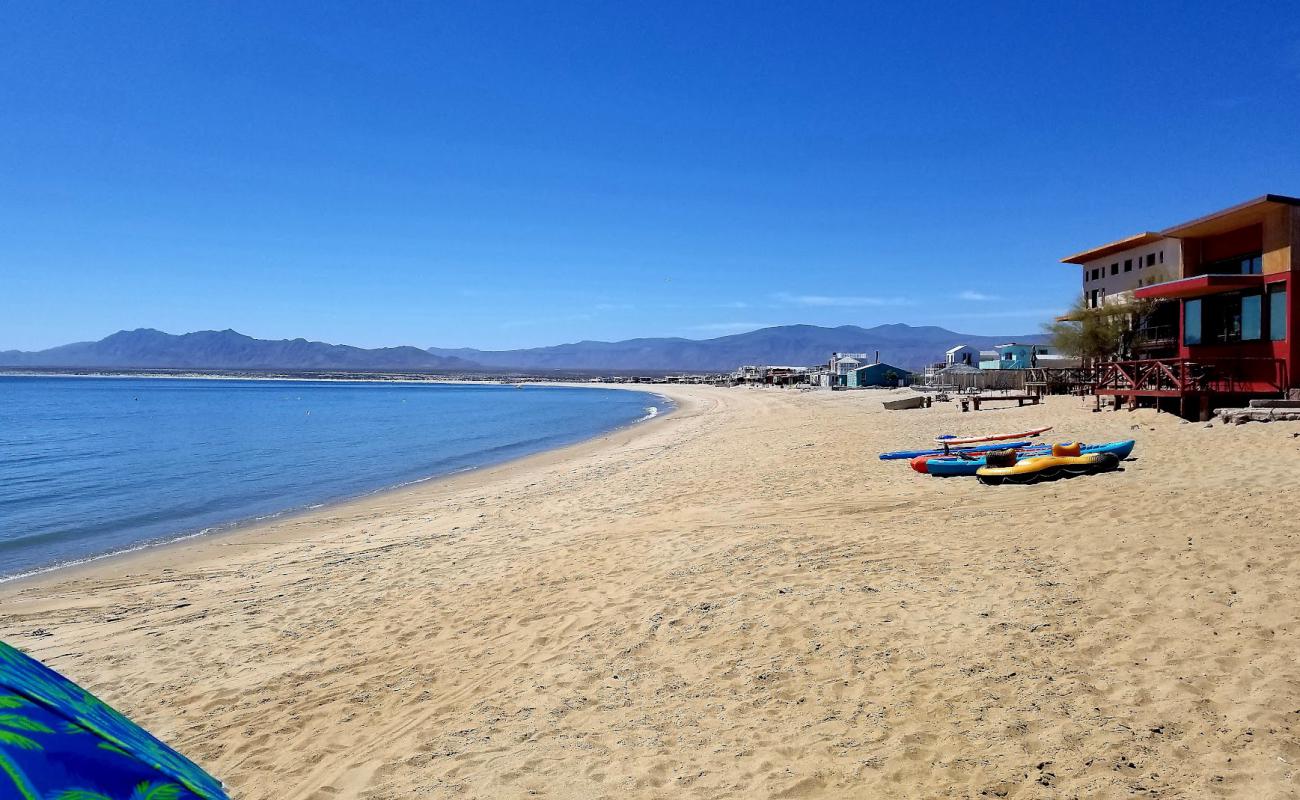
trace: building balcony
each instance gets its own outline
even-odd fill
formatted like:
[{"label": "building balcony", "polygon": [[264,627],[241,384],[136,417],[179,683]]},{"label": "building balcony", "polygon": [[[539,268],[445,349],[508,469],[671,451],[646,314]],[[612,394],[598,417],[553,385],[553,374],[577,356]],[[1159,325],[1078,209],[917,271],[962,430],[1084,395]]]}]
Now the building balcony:
[{"label": "building balcony", "polygon": [[1225,292],[1245,290],[1264,286],[1266,276],[1261,274],[1205,274],[1138,288],[1133,295],[1139,299],[1188,299]]}]

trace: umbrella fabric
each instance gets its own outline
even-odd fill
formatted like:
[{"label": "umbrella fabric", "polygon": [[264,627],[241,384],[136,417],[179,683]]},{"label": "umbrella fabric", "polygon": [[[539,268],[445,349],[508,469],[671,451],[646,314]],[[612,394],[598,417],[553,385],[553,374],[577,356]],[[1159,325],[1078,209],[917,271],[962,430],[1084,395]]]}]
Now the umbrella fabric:
[{"label": "umbrella fabric", "polygon": [[20,800],[227,800],[227,795],[217,780],[88,692],[32,658],[0,641],[0,798]]}]

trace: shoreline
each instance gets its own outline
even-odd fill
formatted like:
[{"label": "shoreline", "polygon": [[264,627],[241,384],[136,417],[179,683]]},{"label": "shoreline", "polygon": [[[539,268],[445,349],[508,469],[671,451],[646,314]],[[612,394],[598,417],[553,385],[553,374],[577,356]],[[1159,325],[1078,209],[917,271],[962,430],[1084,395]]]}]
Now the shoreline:
[{"label": "shoreline", "polygon": [[[0,597],[8,589],[38,584],[67,572],[94,572],[97,567],[109,568],[118,561],[145,560],[152,552],[194,546],[209,539],[242,535],[256,535],[256,530],[309,517],[314,513],[327,514],[338,511],[349,505],[451,482],[459,478],[515,467],[524,467],[535,458],[542,464],[547,456],[561,457],[568,450],[580,452],[581,448],[622,432],[648,426],[672,416],[681,410],[681,402],[664,393],[641,388],[637,385],[603,384],[598,385],[576,384],[582,386],[637,392],[664,400],[671,406],[646,416],[568,444],[480,466],[467,467],[448,473],[436,474],[374,489],[358,494],[323,501],[306,506],[290,508],[257,517],[235,520],[195,531],[179,532],[162,539],[142,543],[123,549],[52,565],[8,576],[0,576]],[[60,375],[47,377],[233,380],[246,380],[238,377],[212,375],[199,378],[195,376]],[[338,382],[414,383],[458,385],[463,383],[478,384],[482,381],[354,381],[339,378]],[[519,384],[540,388],[574,388],[571,384],[528,380]],[[247,380],[297,380],[308,381],[317,379],[282,379],[277,377]]]},{"label": "shoreline", "polygon": [[[8,591],[21,591],[67,575],[73,578],[91,578],[101,570],[109,571],[120,566],[147,568],[149,559],[155,553],[161,557],[176,550],[195,549],[209,541],[234,537],[256,537],[261,529],[272,528],[282,523],[311,523],[314,516],[325,516],[348,512],[348,506],[360,506],[369,501],[400,501],[407,493],[416,494],[422,490],[455,489],[461,481],[477,477],[490,481],[502,473],[555,463],[587,453],[621,433],[632,433],[664,423],[695,401],[673,398],[668,393],[652,392],[637,385],[602,384],[589,387],[641,393],[661,398],[671,404],[670,408],[568,444],[481,466],[424,477],[350,496],[249,519],[244,519],[127,548],[0,578],[0,598]],[[522,385],[544,388],[573,388],[564,382],[524,381]],[[210,376],[200,379],[189,376],[173,376],[185,380],[245,380],[224,376]],[[139,379],[169,376],[103,376],[69,375],[65,377],[135,377]],[[435,382],[451,384],[482,381],[373,381],[380,382]],[[247,380],[317,380],[275,378]]]}]

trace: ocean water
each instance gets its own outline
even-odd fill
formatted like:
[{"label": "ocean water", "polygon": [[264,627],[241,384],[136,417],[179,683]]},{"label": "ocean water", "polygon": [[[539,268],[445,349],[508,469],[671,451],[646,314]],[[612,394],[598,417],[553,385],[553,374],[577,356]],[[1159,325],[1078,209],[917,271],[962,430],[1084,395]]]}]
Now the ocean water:
[{"label": "ocean water", "polygon": [[37,377],[0,377],[0,578],[17,575],[490,464],[572,443],[636,422],[665,409],[667,400],[652,394],[609,389],[363,382]]}]

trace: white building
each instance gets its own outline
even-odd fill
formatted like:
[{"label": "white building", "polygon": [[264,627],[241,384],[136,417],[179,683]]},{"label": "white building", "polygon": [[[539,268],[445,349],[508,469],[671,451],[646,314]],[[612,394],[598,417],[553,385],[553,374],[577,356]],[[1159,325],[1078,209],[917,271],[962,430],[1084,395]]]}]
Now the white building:
[{"label": "white building", "polygon": [[1087,308],[1099,308],[1106,305],[1131,301],[1134,289],[1171,280],[1181,275],[1181,250],[1179,240],[1151,232],[1145,232],[1064,258],[1061,262],[1081,265],[1083,270],[1083,292]]},{"label": "white building", "polygon": [[980,358],[980,351],[968,345],[962,344],[954,347],[946,351],[945,367],[957,364],[964,364],[974,366],[978,366]]},{"label": "white building", "polygon": [[832,375],[844,376],[863,365],[871,363],[866,353],[841,353],[837,352],[832,354],[828,367]]}]

